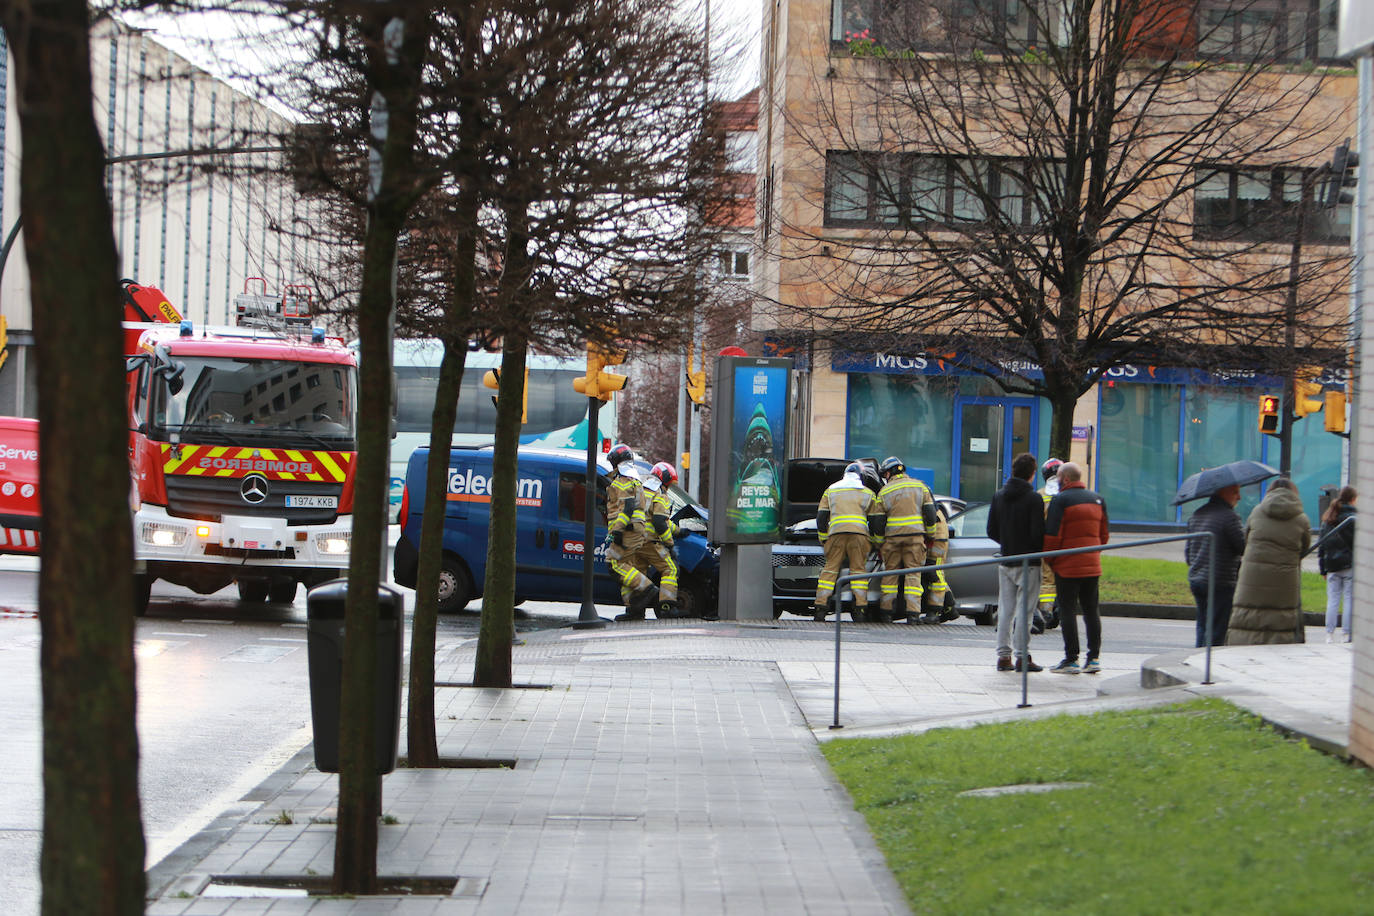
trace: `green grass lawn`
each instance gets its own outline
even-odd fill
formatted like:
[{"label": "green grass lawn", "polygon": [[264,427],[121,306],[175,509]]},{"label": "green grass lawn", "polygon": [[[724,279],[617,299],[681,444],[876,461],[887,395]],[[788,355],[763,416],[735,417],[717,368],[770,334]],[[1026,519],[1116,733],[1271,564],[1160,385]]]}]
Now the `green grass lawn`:
[{"label": "green grass lawn", "polygon": [[[824,752],[862,813],[915,912],[923,914],[1019,913],[1144,914],[1337,914],[1370,912],[1374,881],[1374,775],[1282,737],[1249,714],[1219,700],[1206,699],[1169,707],[944,730],[897,738],[840,740],[825,744]],[[959,796],[968,789],[1056,782],[1087,782],[1088,787],[992,797]]]},{"label": "green grass lawn", "polygon": [[[1187,584],[1186,564],[1180,561],[1137,558],[1102,554],[1103,573],[1100,582],[1100,599],[1104,602],[1193,605],[1193,600]],[[1305,611],[1323,612],[1326,604],[1325,580],[1315,573],[1303,572],[1302,577],[1303,607]]]}]

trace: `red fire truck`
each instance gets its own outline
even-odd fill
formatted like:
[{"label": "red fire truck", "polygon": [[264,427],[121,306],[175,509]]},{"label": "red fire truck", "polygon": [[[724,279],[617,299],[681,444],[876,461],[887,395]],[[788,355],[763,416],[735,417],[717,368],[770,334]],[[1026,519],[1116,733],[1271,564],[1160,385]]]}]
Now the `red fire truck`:
[{"label": "red fire truck", "polygon": [[197,328],[184,322],[125,322],[129,377],[130,448],[139,606],[144,609],[152,582],[160,578],[206,595],[236,581],[241,600],[282,602],[293,600],[299,582],[310,586],[344,574],[349,558],[355,453],[356,357],[340,339],[326,338],[321,329]]},{"label": "red fire truck", "polygon": [[38,555],[39,548],[40,507],[37,488],[39,476],[38,461],[38,425],[35,419],[0,417],[0,553]]},{"label": "red fire truck", "polygon": [[[354,352],[319,329],[198,328],[183,319],[159,290],[124,281],[122,293],[128,376],[127,403],[138,610],[145,612],[152,583],[159,578],[206,595],[235,583],[243,601],[292,601],[299,583],[311,585],[343,575],[349,559],[355,454],[356,364]],[[0,422],[0,437],[14,440],[0,452],[0,552],[38,553],[37,422],[7,417]]]}]

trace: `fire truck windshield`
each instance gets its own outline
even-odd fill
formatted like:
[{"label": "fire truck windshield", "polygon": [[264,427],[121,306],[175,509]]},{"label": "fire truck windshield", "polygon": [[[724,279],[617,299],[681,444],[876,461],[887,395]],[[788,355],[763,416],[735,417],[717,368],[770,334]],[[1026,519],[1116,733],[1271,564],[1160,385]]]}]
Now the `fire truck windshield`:
[{"label": "fire truck windshield", "polygon": [[174,395],[167,384],[154,379],[149,393],[151,434],[165,441],[175,435],[180,441],[215,442],[230,445],[353,450],[356,383],[353,367],[339,364],[260,359],[179,356],[176,360],[185,367],[180,388]]}]

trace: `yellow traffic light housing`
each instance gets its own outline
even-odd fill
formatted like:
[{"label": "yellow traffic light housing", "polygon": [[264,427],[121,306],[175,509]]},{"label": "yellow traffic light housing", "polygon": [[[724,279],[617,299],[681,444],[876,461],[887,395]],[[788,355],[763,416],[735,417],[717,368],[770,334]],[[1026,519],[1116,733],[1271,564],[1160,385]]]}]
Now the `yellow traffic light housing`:
[{"label": "yellow traffic light housing", "polygon": [[1346,431],[1346,393],[1339,391],[1331,390],[1325,392],[1324,422],[1326,431],[1343,435]]},{"label": "yellow traffic light housing", "polygon": [[[528,421],[529,370],[527,366],[524,372],[524,385],[522,391],[522,406],[521,423],[525,425]],[[485,371],[482,382],[484,387],[495,390],[499,390],[500,380],[500,369],[492,369]],[[494,406],[498,406],[498,397],[493,395],[491,399]]]},{"label": "yellow traffic light housing", "polygon": [[573,387],[580,393],[603,402],[609,401],[615,391],[623,390],[628,383],[628,377],[605,371],[607,365],[618,365],[624,362],[625,356],[624,352],[604,350],[589,343],[587,354],[587,367],[585,377],[573,379]]},{"label": "yellow traffic light housing", "polygon": [[686,382],[686,391],[692,403],[699,405],[703,404],[705,400],[706,384],[706,374],[704,368],[694,370],[694,348],[689,346],[685,370]]},{"label": "yellow traffic light housing", "polygon": [[1278,436],[1280,431],[1280,398],[1272,395],[1261,395],[1259,401],[1259,431],[1263,434]]},{"label": "yellow traffic light housing", "polygon": [[8,357],[8,319],[4,316],[0,315],[0,367],[3,367]]},{"label": "yellow traffic light housing", "polygon": [[1295,374],[1294,383],[1294,393],[1293,412],[1295,417],[1302,418],[1312,413],[1320,412],[1323,408],[1325,403],[1322,397],[1322,385],[1315,381],[1315,373],[1299,369]]}]

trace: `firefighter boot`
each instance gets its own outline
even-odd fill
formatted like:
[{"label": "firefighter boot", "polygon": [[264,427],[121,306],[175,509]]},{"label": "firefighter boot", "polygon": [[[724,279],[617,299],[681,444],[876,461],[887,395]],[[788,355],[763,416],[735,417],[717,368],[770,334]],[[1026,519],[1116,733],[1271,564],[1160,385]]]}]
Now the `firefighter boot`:
[{"label": "firefighter boot", "polygon": [[651,604],[653,598],[656,594],[656,588],[651,585],[632,594],[626,608],[626,613],[616,616],[615,621],[625,621],[644,620],[646,610]]},{"label": "firefighter boot", "polygon": [[660,619],[674,618],[680,616],[679,608],[677,602],[672,600],[666,600],[659,603],[656,612],[656,616]]},{"label": "firefighter boot", "polygon": [[868,609],[867,620],[871,623],[893,623],[893,613],[889,610],[885,609],[880,606],[873,606]]}]

